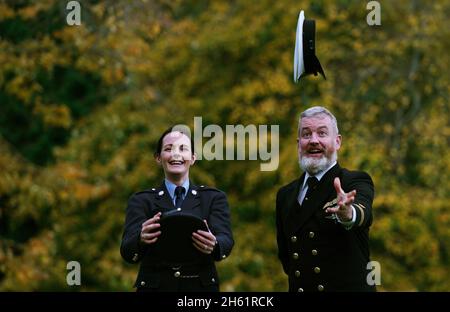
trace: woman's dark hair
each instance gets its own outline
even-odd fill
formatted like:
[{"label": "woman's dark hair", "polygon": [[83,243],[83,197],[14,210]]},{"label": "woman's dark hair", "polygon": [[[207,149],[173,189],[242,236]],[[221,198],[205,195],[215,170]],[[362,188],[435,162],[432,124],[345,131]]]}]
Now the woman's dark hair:
[{"label": "woman's dark hair", "polygon": [[193,154],[194,152],[194,144],[191,134],[190,136],[190,131],[185,131],[190,129],[186,126],[182,125],[174,125],[164,131],[160,137],[157,143],[156,148],[154,153],[154,157],[156,157],[160,155],[162,150],[162,145],[164,137],[168,134],[172,132],[179,132],[189,137],[191,144],[191,149]]}]

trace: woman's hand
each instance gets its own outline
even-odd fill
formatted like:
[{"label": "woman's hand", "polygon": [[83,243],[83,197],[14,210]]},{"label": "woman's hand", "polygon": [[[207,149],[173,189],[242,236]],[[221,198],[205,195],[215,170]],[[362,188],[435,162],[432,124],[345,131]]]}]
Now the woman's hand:
[{"label": "woman's hand", "polygon": [[205,223],[207,227],[208,231],[198,230],[192,234],[193,244],[196,249],[205,254],[211,254],[213,251],[217,243],[216,238],[210,231],[206,220],[204,220]]},{"label": "woman's hand", "polygon": [[154,216],[143,223],[142,226],[140,236],[140,241],[143,243],[148,244],[152,244],[156,242],[158,238],[162,231],[158,231],[154,232],[161,226],[158,222],[160,218],[161,214],[161,212],[156,213]]}]

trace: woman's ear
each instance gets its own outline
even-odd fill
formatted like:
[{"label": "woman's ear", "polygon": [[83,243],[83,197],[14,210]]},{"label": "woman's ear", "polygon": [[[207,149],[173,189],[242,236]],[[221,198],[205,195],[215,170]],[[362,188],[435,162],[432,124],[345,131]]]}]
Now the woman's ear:
[{"label": "woman's ear", "polygon": [[160,154],[155,154],[154,158],[155,156],[155,160],[159,166],[160,164],[161,166],[161,158]]},{"label": "woman's ear", "polygon": [[192,166],[195,162],[197,158],[197,154],[196,153],[192,153],[191,160],[191,164]]}]

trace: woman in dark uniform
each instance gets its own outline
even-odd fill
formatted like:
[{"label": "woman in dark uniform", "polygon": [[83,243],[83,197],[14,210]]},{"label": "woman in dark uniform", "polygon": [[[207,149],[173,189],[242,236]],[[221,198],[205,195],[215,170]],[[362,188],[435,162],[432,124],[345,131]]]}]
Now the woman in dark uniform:
[{"label": "woman in dark uniform", "polygon": [[[125,226],[121,246],[121,255],[127,262],[134,263],[141,262],[139,271],[135,285],[138,291],[219,291],[219,282],[214,261],[224,260],[230,253],[234,243],[230,226],[230,213],[225,193],[212,187],[194,185],[189,179],[189,170],[196,160],[196,156],[193,150],[192,140],[182,130],[171,128],[163,133],[158,142],[155,157],[157,163],[164,169],[165,179],[161,186],[136,193],[129,199],[126,214]],[[204,230],[197,230],[192,233],[192,246],[190,251],[199,254],[191,259],[183,259],[183,250],[179,250],[180,254],[180,261],[173,263],[161,260],[157,242],[161,237],[160,220],[166,213],[187,213],[201,218],[205,222]],[[170,252],[178,252],[177,249]]]}]

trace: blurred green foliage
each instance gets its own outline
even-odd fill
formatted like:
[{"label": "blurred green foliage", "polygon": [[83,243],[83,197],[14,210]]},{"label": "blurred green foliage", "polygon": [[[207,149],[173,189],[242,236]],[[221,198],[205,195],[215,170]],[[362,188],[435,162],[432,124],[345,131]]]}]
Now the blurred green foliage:
[{"label": "blurred green foliage", "polygon": [[[236,244],[231,256],[219,264],[223,291],[285,291],[288,284],[276,256],[274,204],[277,189],[299,176],[295,143],[297,119],[300,112],[313,105],[325,105],[336,114],[344,140],[339,162],[345,167],[364,170],[371,174],[375,181],[374,223],[371,229],[372,259],[381,262],[382,284],[380,290],[449,291],[450,198],[449,54],[450,47],[449,2],[444,0],[429,2],[399,0],[394,2],[381,1],[382,26],[369,27],[366,22],[366,3],[362,1],[165,1],[82,1],[82,26],[66,26],[66,1],[46,0],[0,1],[0,290],[130,290],[138,267],[125,264],[118,254],[127,199],[133,192],[161,184],[163,174],[152,158],[153,147],[160,133],[171,123],[185,123],[193,127],[193,116],[203,116],[203,124],[276,124],[280,125],[280,166],[276,171],[260,172],[259,161],[198,161],[190,173],[194,182],[217,186],[228,194]],[[327,81],[310,76],[296,85],[291,82],[295,28],[300,9],[316,21],[317,54],[326,72]],[[80,261],[82,271],[82,286],[69,288],[66,283],[66,263],[72,260]]]}]

